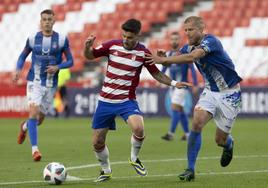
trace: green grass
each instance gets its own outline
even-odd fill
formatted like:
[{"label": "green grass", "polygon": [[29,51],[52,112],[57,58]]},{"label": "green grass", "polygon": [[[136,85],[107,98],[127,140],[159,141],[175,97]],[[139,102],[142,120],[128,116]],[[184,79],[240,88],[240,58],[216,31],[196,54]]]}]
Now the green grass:
[{"label": "green grass", "polygon": [[[263,187],[267,186],[268,180],[268,138],[267,134],[268,130],[267,119],[238,119],[233,130],[233,135],[235,142],[234,158],[230,166],[224,168],[220,168],[219,159],[223,148],[217,147],[214,141],[215,127],[213,121],[206,126],[202,135],[203,139],[202,147],[199,155],[200,159],[197,162],[196,180],[193,182],[180,182],[176,176],[186,168],[186,143],[179,140],[182,133],[180,127],[177,131],[175,139],[171,142],[164,142],[160,137],[166,133],[170,119],[165,118],[161,119],[145,118],[146,139],[141,152],[140,157],[147,168],[149,173],[147,177],[138,177],[132,167],[127,163],[130,153],[130,131],[127,125],[120,119],[117,120],[117,131],[111,131],[108,135],[107,142],[110,152],[110,162],[122,161],[122,164],[112,164],[113,174],[113,178],[111,181],[98,184],[92,182],[92,179],[96,178],[99,172],[99,167],[91,167],[68,170],[69,175],[80,178],[80,181],[67,181],[61,187],[103,187],[129,188],[144,187],[153,188],[157,187],[162,188],[172,187],[193,188],[201,187],[212,188],[232,188]],[[57,161],[63,163],[67,168],[84,165],[97,163],[91,147],[91,136],[90,119],[80,119],[47,119],[39,129],[39,147],[42,153],[43,157],[41,162],[33,162],[31,156],[31,148],[28,140],[22,145],[17,144],[17,137],[19,126],[21,119],[0,119],[0,132],[1,136],[0,147],[0,187],[52,187],[43,182],[42,175],[43,168],[50,162]],[[11,182],[19,182],[16,184],[11,184]]]}]

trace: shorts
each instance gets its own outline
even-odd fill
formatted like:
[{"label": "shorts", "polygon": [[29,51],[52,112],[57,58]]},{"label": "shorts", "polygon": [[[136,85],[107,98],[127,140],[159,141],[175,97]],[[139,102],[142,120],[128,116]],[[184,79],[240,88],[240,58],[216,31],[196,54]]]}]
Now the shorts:
[{"label": "shorts", "polygon": [[176,104],[182,106],[186,105],[185,104],[185,97],[187,93],[187,89],[182,89],[174,88],[174,89],[171,93],[171,102],[172,104]]},{"label": "shorts", "polygon": [[128,100],[128,101],[121,103],[106,103],[108,102],[99,101],[95,112],[93,118],[92,128],[95,129],[105,128],[109,128],[111,130],[116,130],[115,117],[119,115],[120,116],[126,121],[127,121],[128,117],[131,115],[135,114],[142,115],[142,113],[139,108],[137,101],[133,100]]},{"label": "shorts", "polygon": [[213,115],[214,120],[218,128],[222,130],[222,131],[226,133],[230,133],[237,115],[241,110],[241,93],[240,88],[236,88],[238,89],[231,89],[220,92],[214,92],[207,89],[204,89],[197,104],[194,109],[196,109],[200,108],[209,112]]},{"label": "shorts", "polygon": [[46,87],[36,83],[29,81],[27,83],[27,95],[28,105],[33,104],[38,105],[40,106],[40,110],[43,114],[47,115],[47,114],[49,110],[53,104],[54,97],[56,90],[56,88]]}]

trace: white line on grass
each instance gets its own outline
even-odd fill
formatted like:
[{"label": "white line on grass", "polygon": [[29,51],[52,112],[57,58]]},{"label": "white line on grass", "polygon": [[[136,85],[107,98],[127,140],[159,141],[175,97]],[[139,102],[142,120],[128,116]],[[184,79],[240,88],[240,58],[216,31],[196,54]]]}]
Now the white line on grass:
[{"label": "white line on grass", "polygon": [[[143,160],[144,163],[148,163],[165,162],[180,161],[184,161],[188,159],[184,158],[175,158],[173,159],[168,159],[150,160]],[[98,167],[99,165],[99,163],[95,163],[95,164],[82,165],[78,166],[68,167],[67,170],[71,170],[87,168]],[[267,158],[268,156],[268,155],[243,155],[239,156],[235,156],[233,157],[239,159],[242,158]],[[212,156],[210,157],[198,157],[198,160],[211,160],[217,159],[221,158],[217,156]],[[111,165],[117,165],[124,164],[128,164],[128,161],[117,161],[115,162],[111,162]]]},{"label": "white line on grass", "polygon": [[[201,173],[197,173],[198,176],[202,176],[221,175],[237,175],[241,174],[260,173],[268,173],[268,169],[264,169],[264,170],[243,171],[224,172],[215,172]],[[128,179],[141,178],[145,178],[164,177],[169,177],[173,176],[175,177],[179,174],[155,174],[153,175],[149,175],[145,177],[137,176],[128,176],[114,177],[111,179]],[[0,185],[12,185],[25,184],[40,183],[44,183],[44,181],[22,181],[20,182],[8,182],[0,183]],[[72,182],[77,181],[92,181],[96,179],[96,177],[92,177],[94,178],[80,178],[68,179],[66,180]]]},{"label": "white line on grass", "polygon": [[[268,168],[263,170],[244,171],[224,172],[215,172],[201,173],[197,173],[197,175],[202,175],[200,176],[209,175],[233,175],[238,174],[259,173],[264,173],[268,172]],[[0,183],[0,185],[10,185],[25,184],[40,183],[44,183],[44,181],[37,181],[33,180],[35,181],[28,181],[8,182],[4,182]],[[182,161],[188,160],[185,158],[175,158],[173,159],[152,160],[142,160],[147,163],[161,162]],[[97,177],[89,178],[81,178],[72,176],[68,176],[67,181],[91,181],[95,179]],[[86,168],[90,168],[99,166],[99,164],[89,164],[87,165],[75,166],[66,168],[69,170],[79,169]],[[239,156],[234,156],[234,158],[267,158],[268,156],[268,155],[243,155]],[[157,174],[153,175],[149,175],[147,176],[148,178],[159,177],[165,177],[176,176],[179,174]],[[125,179],[140,178],[140,176],[124,176],[120,177],[113,177],[113,179]],[[212,156],[210,157],[199,157],[198,160],[208,160],[219,159],[219,157]],[[118,161],[116,162],[111,162],[112,165],[122,164],[126,164],[129,162],[125,161]]]}]

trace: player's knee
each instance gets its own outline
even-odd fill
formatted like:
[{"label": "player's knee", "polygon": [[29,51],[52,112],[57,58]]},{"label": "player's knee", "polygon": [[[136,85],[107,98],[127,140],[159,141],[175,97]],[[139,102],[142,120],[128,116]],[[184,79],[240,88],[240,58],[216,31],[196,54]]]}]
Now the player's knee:
[{"label": "player's knee", "polygon": [[93,146],[93,148],[96,152],[100,152],[105,148],[105,144],[104,140],[100,139],[96,139],[98,140],[93,140],[93,144],[92,142]]},{"label": "player's knee", "polygon": [[133,128],[132,129],[133,134],[139,137],[144,137],[144,127],[142,126],[136,126]]},{"label": "player's knee", "polygon": [[194,119],[192,125],[192,130],[197,132],[201,132],[202,130],[203,125],[202,121],[201,121],[198,119]]}]

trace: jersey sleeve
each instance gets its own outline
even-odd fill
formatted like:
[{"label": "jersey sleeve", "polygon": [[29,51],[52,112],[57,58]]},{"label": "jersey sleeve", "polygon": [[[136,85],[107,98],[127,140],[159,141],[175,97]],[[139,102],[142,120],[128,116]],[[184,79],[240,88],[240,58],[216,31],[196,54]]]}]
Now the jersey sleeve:
[{"label": "jersey sleeve", "polygon": [[100,45],[92,49],[94,50],[92,52],[94,56],[96,58],[103,56],[107,56],[109,55],[109,51],[110,47],[115,43],[113,41],[109,41],[105,43],[103,43]]},{"label": "jersey sleeve", "polygon": [[26,42],[26,44],[17,61],[16,70],[21,70],[23,67],[26,59],[29,54],[32,50],[31,45],[30,47],[29,37]]},{"label": "jersey sleeve", "polygon": [[63,48],[63,52],[66,58],[66,62],[63,62],[58,65],[59,69],[63,69],[72,67],[73,65],[73,57],[70,49],[69,42],[68,38],[66,36]]},{"label": "jersey sleeve", "polygon": [[206,54],[217,51],[220,49],[219,41],[214,37],[210,36],[211,37],[206,37],[205,39],[201,41],[200,48],[202,48],[206,53]]}]

